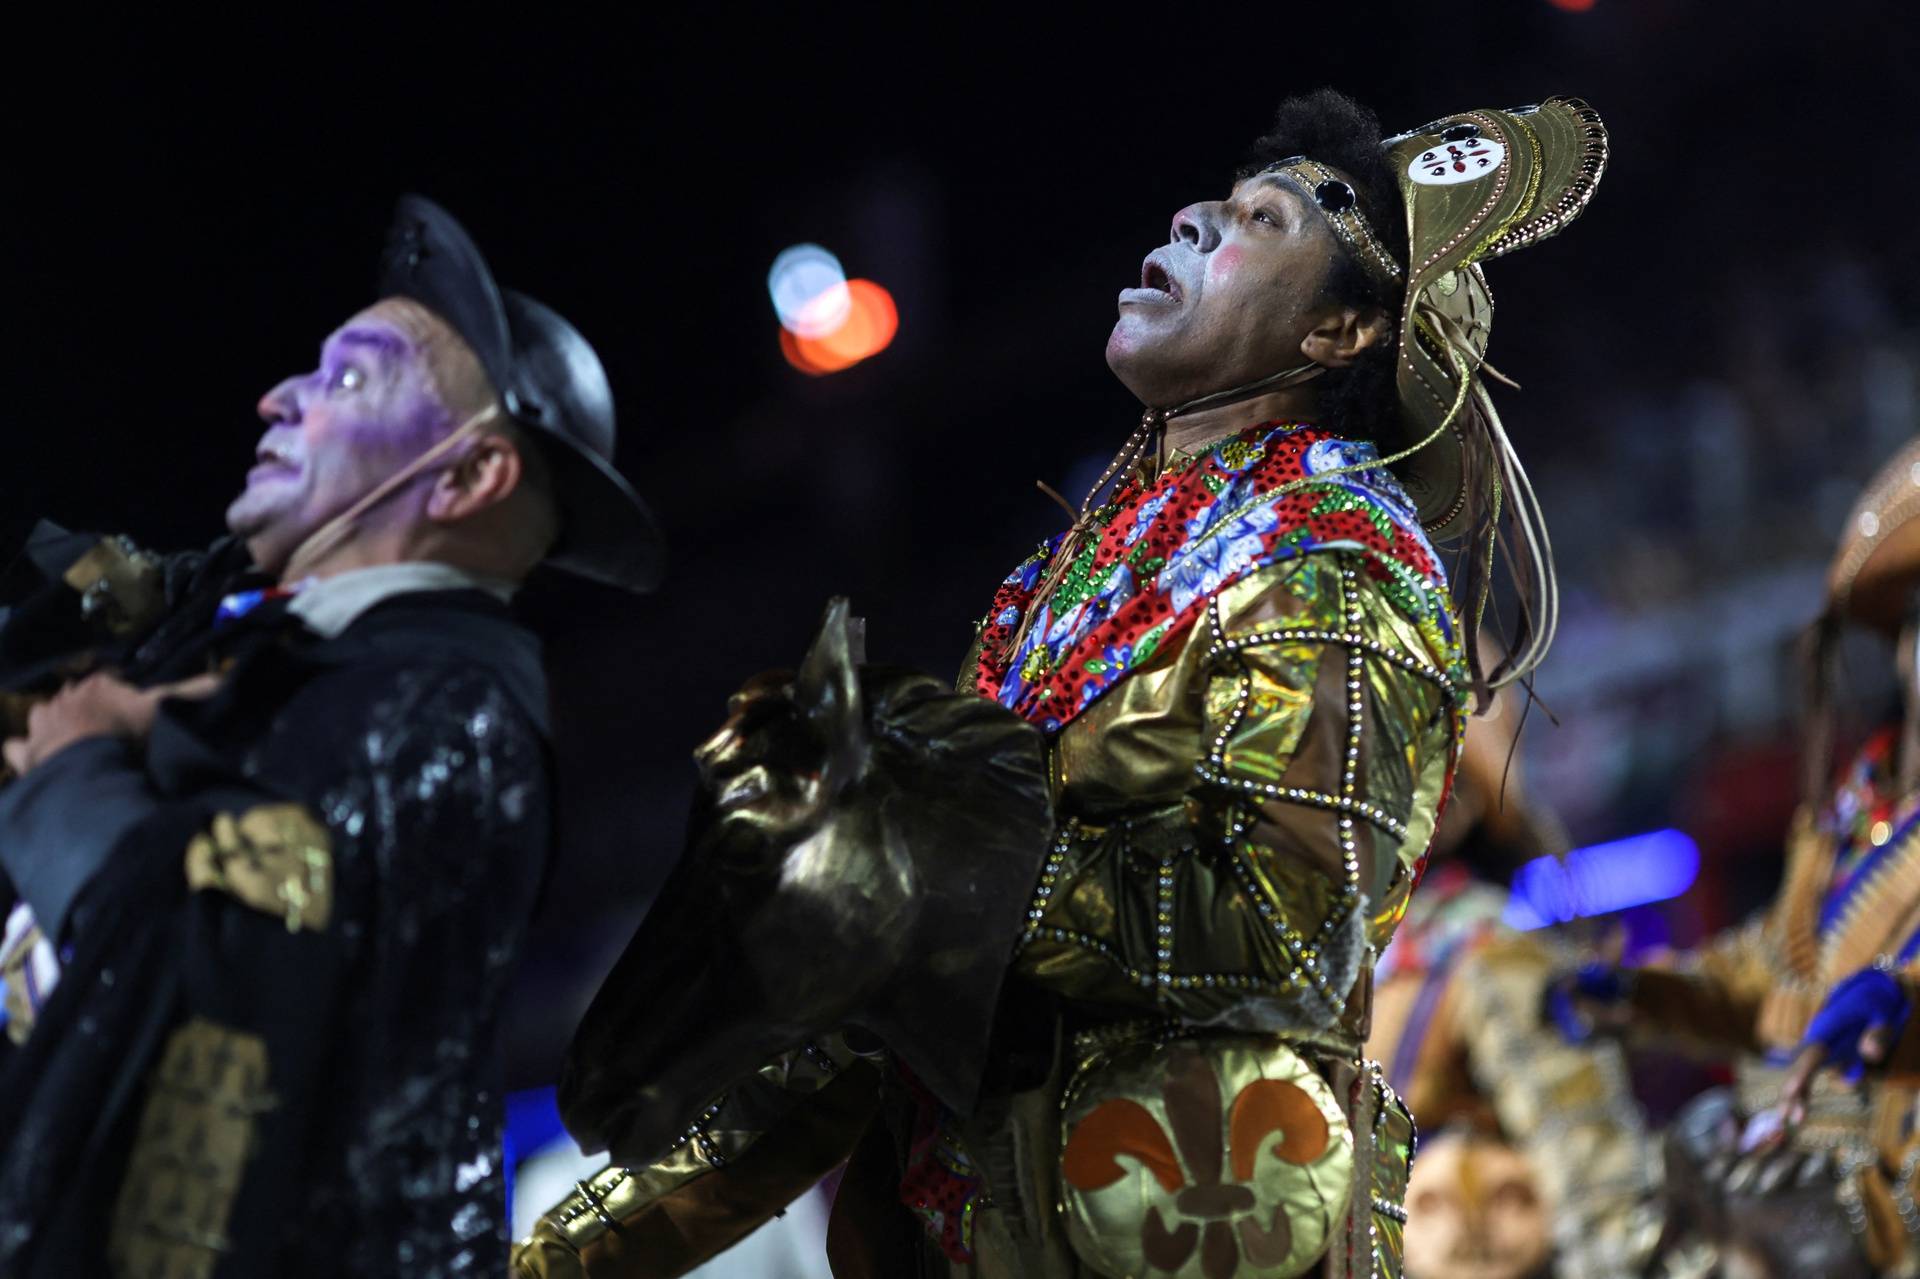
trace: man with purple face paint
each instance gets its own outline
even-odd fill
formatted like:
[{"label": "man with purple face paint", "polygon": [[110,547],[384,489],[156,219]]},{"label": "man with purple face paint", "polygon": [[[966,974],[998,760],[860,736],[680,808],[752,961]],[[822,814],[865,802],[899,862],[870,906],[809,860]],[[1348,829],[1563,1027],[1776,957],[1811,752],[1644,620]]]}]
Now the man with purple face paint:
[{"label": "man with purple face paint", "polygon": [[[79,539],[70,566],[43,541],[42,567],[89,612],[115,619],[98,643],[0,679],[21,699],[2,750],[11,780],[0,792],[0,862],[17,893],[5,962],[25,939],[44,961],[32,1001],[9,1000],[14,1051],[0,1078],[0,1273],[201,1276],[498,1273],[506,1264],[497,1020],[551,842],[547,698],[539,644],[508,608],[517,587],[542,566],[634,590],[652,587],[661,543],[645,509],[611,464],[615,430],[606,375],[581,334],[541,303],[498,287],[466,232],[437,205],[403,199],[383,263],[380,299],[327,337],[315,370],[285,380],[264,395],[255,464],[226,515],[232,536],[205,554],[158,559]],[[52,630],[43,595],[3,628]],[[7,633],[0,656],[33,644]]]}]

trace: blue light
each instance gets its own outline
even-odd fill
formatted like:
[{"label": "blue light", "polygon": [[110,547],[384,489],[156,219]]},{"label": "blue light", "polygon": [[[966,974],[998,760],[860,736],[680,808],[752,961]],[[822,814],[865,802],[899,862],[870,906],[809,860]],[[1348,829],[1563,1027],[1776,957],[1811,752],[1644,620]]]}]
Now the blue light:
[{"label": "blue light", "polygon": [[508,1093],[506,1097],[503,1142],[505,1197],[510,1211],[514,1200],[514,1181],[519,1164],[566,1136],[557,1107],[556,1087],[547,1086]]},{"label": "blue light", "polygon": [[1693,885],[1699,869],[1699,848],[1691,837],[1677,829],[1666,829],[1573,850],[1563,859],[1544,857],[1528,862],[1516,872],[1502,922],[1519,930],[1533,929],[1578,918],[1600,915],[1679,896]]}]

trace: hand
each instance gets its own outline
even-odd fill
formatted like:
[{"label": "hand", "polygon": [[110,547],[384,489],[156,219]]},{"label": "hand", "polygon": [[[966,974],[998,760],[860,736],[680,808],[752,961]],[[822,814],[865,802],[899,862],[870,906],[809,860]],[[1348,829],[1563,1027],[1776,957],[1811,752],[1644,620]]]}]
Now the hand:
[{"label": "hand", "polygon": [[1803,1119],[1814,1076],[1821,1068],[1841,1068],[1848,1082],[1858,1082],[1868,1066],[1882,1063],[1911,1015],[1911,1004],[1900,983],[1882,969],[1870,968],[1856,972],[1835,985],[1810,1022],[1782,1089],[1781,1106],[1790,1124]]},{"label": "hand", "polygon": [[100,672],[69,684],[48,700],[33,707],[28,715],[26,736],[7,740],[0,748],[0,754],[15,774],[24,775],[69,745],[93,737],[117,737],[143,743],[150,733],[159,702],[171,697],[206,697],[219,688],[219,676],[209,675],[146,689],[137,688],[108,672]]}]

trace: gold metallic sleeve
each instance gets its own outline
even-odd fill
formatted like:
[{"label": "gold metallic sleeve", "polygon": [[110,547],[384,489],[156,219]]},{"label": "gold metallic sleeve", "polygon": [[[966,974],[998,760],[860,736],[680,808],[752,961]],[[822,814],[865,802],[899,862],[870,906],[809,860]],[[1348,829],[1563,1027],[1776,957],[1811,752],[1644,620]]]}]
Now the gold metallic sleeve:
[{"label": "gold metallic sleeve", "polygon": [[575,1192],[546,1213],[513,1252],[514,1274],[539,1279],[591,1276],[601,1279],[672,1279],[719,1253],[775,1215],[845,1158],[873,1115],[878,1099],[876,1070],[835,1036],[779,1056],[749,1080],[723,1094],[687,1126],[682,1141],[652,1164],[637,1168],[608,1167],[577,1185]]},{"label": "gold metallic sleeve", "polygon": [[1305,559],[1277,580],[1222,594],[1213,611],[1207,706],[1210,754],[1202,770],[1216,785],[1258,800],[1259,817],[1247,834],[1260,851],[1261,873],[1274,878],[1274,903],[1305,933],[1347,910],[1362,911],[1366,945],[1382,948],[1403,913],[1413,867],[1432,839],[1450,756],[1452,682],[1426,651],[1422,639],[1356,557],[1324,555]]},{"label": "gold metallic sleeve", "polygon": [[1403,915],[1413,865],[1431,838],[1454,739],[1455,690],[1422,636],[1357,555],[1324,551],[1266,568],[1219,593],[1193,632],[1137,661],[1131,676],[1062,731],[1053,747],[1054,784],[1065,820],[1038,887],[1017,963],[1029,978],[1069,998],[1137,1007],[1191,1021],[1269,1032],[1333,1036],[1348,1049],[1364,1038],[1365,973]]}]

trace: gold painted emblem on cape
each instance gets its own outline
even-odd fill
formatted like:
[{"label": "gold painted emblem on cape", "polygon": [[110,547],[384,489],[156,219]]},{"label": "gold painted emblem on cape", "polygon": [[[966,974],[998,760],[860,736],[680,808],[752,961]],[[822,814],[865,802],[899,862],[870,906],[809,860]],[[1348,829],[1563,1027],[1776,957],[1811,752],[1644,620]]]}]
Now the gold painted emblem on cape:
[{"label": "gold painted emblem on cape", "polygon": [[283,919],[289,932],[325,930],[330,915],[332,882],[330,839],[326,830],[301,804],[260,805],[238,816],[217,814],[208,832],[193,837],[185,856],[185,873],[190,890],[216,889],[230,894],[249,907]]},{"label": "gold painted emblem on cape", "polygon": [[268,1053],[262,1038],[196,1017],[172,1032],[155,1072],[108,1229],[108,1256],[114,1274],[206,1279],[232,1245],[226,1231],[253,1143],[256,1118],[276,1104],[268,1087]]}]

